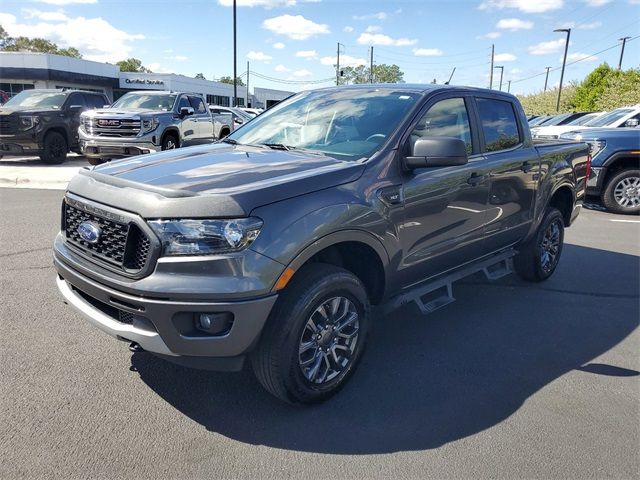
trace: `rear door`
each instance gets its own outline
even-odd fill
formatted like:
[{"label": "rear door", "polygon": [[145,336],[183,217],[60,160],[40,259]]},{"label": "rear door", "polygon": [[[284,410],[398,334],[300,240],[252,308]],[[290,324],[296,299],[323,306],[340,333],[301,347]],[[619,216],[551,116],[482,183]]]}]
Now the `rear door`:
[{"label": "rear door", "polygon": [[213,136],[213,128],[211,120],[211,115],[202,98],[196,95],[189,95],[188,98],[194,110],[193,118],[196,123],[196,135],[195,139],[196,143],[203,143],[212,140]]},{"label": "rear door", "polygon": [[533,217],[533,207],[540,171],[540,161],[537,151],[526,141],[524,132],[518,118],[514,104],[505,97],[500,98],[477,96],[475,99],[481,136],[481,146],[491,178],[489,196],[488,216],[485,229],[486,245],[489,250],[496,250],[504,248],[521,240],[528,233]]},{"label": "rear door", "polygon": [[[80,114],[88,109],[85,98],[83,94],[78,92],[74,92],[69,95],[64,106],[66,120],[69,127],[69,133],[71,142],[70,147],[78,146],[79,136],[78,130],[80,125]],[[74,108],[77,106],[81,108]]]},{"label": "rear door", "polygon": [[[198,123],[196,120],[195,107],[193,115],[184,116],[180,121],[181,146],[187,146],[197,144],[199,136],[198,129]],[[182,107],[193,108],[192,104],[191,104],[187,95],[182,95],[178,101],[177,109],[178,115]]]},{"label": "rear door", "polygon": [[453,94],[436,97],[427,104],[416,124],[412,127],[404,145],[405,153],[410,152],[410,146],[418,137],[443,136],[459,138],[466,143],[469,156],[469,163],[459,166],[423,168],[404,173],[402,189],[404,200],[404,220],[398,232],[403,250],[403,257],[400,269],[403,288],[417,283],[429,277],[468,262],[483,255],[483,234],[489,191],[489,174],[480,150],[477,132],[473,121],[471,97]]}]

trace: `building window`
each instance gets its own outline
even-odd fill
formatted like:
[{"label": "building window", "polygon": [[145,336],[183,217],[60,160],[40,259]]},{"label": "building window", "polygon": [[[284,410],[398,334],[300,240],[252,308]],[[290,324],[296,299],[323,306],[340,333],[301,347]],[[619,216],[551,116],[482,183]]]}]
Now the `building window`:
[{"label": "building window", "polygon": [[244,98],[237,98],[237,106],[242,107],[244,107]]},{"label": "building window", "polygon": [[0,91],[4,92],[8,98],[10,98],[15,95],[25,90],[34,89],[34,84],[10,83],[0,83]]},{"label": "building window", "polygon": [[228,96],[210,95],[206,95],[206,99],[208,104],[211,105],[223,106],[228,107],[230,106],[230,99]]}]

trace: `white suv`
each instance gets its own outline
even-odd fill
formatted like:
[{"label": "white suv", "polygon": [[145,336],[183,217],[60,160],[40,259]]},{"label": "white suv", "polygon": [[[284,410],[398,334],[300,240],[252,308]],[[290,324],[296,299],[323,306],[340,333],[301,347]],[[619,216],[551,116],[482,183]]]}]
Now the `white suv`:
[{"label": "white suv", "polygon": [[565,125],[557,126],[546,126],[535,127],[531,129],[532,137],[542,139],[557,139],[560,135],[564,133],[583,130],[591,128],[600,128],[633,127],[637,126],[640,119],[640,103],[634,106],[622,107],[601,115],[580,126]]}]

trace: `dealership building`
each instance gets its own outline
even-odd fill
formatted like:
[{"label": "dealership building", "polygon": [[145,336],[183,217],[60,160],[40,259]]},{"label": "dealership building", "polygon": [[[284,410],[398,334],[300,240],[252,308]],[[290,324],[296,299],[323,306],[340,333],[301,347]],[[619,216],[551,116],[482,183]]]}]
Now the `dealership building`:
[{"label": "dealership building", "polygon": [[[197,79],[176,74],[121,72],[119,66],[52,54],[21,52],[0,52],[0,90],[10,97],[26,89],[41,88],[75,88],[105,93],[110,100],[115,100],[129,91],[138,90],[161,90],[184,91],[203,94],[209,104],[231,106],[233,99],[233,85],[213,81]],[[246,87],[238,87],[238,104],[242,106],[248,105],[255,108],[266,108],[290,96],[294,92],[260,88],[255,87],[247,100]]]}]

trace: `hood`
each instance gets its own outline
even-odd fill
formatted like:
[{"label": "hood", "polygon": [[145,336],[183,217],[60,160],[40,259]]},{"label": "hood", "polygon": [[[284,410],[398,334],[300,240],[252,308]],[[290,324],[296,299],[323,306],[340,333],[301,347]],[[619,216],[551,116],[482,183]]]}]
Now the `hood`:
[{"label": "hood", "polygon": [[94,117],[112,117],[118,118],[133,117],[148,114],[160,115],[165,114],[173,114],[173,112],[167,112],[150,109],[126,109],[104,108],[103,109],[89,110],[83,113],[83,116]]},{"label": "hood", "polygon": [[[361,175],[365,167],[363,163],[338,160],[331,157],[300,151],[286,151],[255,147],[215,144],[205,146],[180,149],[116,161],[91,169],[82,170],[69,184],[69,190],[82,196],[138,213],[144,217],[209,216],[247,216],[256,207],[354,181]],[[127,189],[131,195],[122,190]]]},{"label": "hood", "polygon": [[61,111],[58,109],[44,108],[40,108],[17,106],[2,106],[0,109],[0,115],[9,115],[16,112],[26,114],[45,114],[58,113]]},{"label": "hood", "polygon": [[563,133],[577,131],[585,130],[591,128],[586,126],[580,126],[563,125],[559,126],[547,126],[535,127],[531,129],[532,135],[536,136],[543,135],[559,135]]}]

